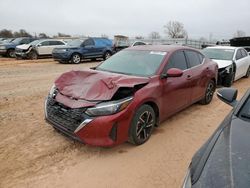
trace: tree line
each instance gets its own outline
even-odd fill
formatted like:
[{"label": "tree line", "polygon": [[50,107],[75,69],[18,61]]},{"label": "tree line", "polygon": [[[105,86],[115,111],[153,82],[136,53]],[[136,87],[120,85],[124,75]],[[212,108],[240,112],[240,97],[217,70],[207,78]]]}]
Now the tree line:
[{"label": "tree line", "polygon": [[[26,37],[30,37],[45,38],[49,38],[51,37],[46,34],[44,33],[38,33],[38,35],[33,35],[28,32],[24,29],[20,29],[19,31],[14,31],[6,29],[2,29],[1,31],[0,29],[0,37],[3,38],[11,38]],[[56,35],[52,37],[70,37],[72,36],[67,34],[61,33],[60,32]]]}]

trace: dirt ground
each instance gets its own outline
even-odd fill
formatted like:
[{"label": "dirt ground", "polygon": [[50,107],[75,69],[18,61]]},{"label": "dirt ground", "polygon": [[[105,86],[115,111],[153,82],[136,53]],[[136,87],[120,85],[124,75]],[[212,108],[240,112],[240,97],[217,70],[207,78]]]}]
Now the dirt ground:
[{"label": "dirt ground", "polygon": [[[158,187],[168,187],[173,188],[181,186],[186,170],[193,155],[217,127],[224,117],[232,108],[219,101],[216,96],[210,105],[204,106],[195,104],[162,123],[159,128],[157,128],[149,141],[143,145],[136,147],[127,143],[121,145],[113,148],[103,148],[86,146],[71,140],[59,134],[49,125],[44,120],[44,100],[55,78],[65,71],[76,70],[96,65],[96,62],[90,62],[77,65],[59,64],[51,59],[33,60],[16,60],[5,58],[0,58],[0,172],[0,187],[6,188],[11,187],[85,187],[141,187],[145,188]],[[249,86],[250,80],[244,78],[234,83],[234,87],[239,88],[239,97],[242,96]]]}]

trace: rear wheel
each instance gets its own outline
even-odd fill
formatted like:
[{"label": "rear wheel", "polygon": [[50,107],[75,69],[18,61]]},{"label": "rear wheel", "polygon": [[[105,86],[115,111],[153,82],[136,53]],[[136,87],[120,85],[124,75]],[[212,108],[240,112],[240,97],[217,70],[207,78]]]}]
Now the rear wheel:
[{"label": "rear wheel", "polygon": [[200,103],[204,105],[209,104],[212,100],[215,90],[215,82],[212,80],[210,80],[207,85],[204,97],[200,102]]},{"label": "rear wheel", "polygon": [[142,105],[136,112],[133,118],[129,131],[129,142],[136,145],[140,145],[146,142],[150,137],[154,128],[156,122],[156,118],[155,113],[152,107],[148,105]]},{"label": "rear wheel", "polygon": [[111,54],[108,50],[104,55],[104,60],[105,60],[111,57]]},{"label": "rear wheel", "polygon": [[13,49],[9,49],[7,52],[7,56],[13,58],[15,58],[16,57],[15,52],[15,50]]},{"label": "rear wheel", "polygon": [[80,55],[76,53],[77,54],[73,54],[71,58],[71,62],[75,64],[79,64],[81,61],[81,56]]},{"label": "rear wheel", "polygon": [[30,51],[29,55],[28,53],[28,58],[32,60],[34,60],[38,58],[38,56],[36,52],[32,50],[33,51]]}]

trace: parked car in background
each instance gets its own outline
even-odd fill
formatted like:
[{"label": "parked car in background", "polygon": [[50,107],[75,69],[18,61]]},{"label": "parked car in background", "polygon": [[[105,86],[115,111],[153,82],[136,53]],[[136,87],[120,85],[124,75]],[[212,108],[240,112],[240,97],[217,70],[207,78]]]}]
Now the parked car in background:
[{"label": "parked car in background", "polygon": [[147,43],[140,41],[136,41],[132,43],[131,46],[136,46],[143,45],[147,45]]},{"label": "parked car in background", "polygon": [[113,50],[115,53],[121,50],[129,47],[130,45],[129,37],[121,35],[115,35],[114,37],[113,46]]},{"label": "parked car in background", "polygon": [[80,63],[82,59],[90,59],[95,60],[96,58],[100,58],[107,59],[113,54],[112,45],[112,41],[106,38],[100,38],[90,37],[92,38],[74,40],[68,43],[66,47],[55,48],[52,53],[53,59],[62,63],[67,62],[68,62],[76,64]]},{"label": "parked car in background", "polygon": [[7,38],[3,39],[1,42],[0,40],[0,44],[7,43],[9,43],[15,39],[16,38]]},{"label": "parked car in background", "polygon": [[243,77],[249,77],[250,71],[250,57],[245,49],[241,47],[219,46],[216,46],[212,47],[208,47],[202,50],[203,53],[208,57],[218,63],[219,68],[218,79],[218,84],[228,87],[231,86],[234,81],[239,79]]},{"label": "parked car in background", "polygon": [[6,43],[0,44],[0,55],[11,57],[15,57],[15,49],[17,45],[26,44],[27,44],[35,40],[34,38],[26,37],[19,37],[21,38],[17,38],[10,42]]},{"label": "parked car in background", "polygon": [[16,46],[15,51],[16,57],[19,58],[37,59],[39,57],[47,57],[52,56],[52,52],[54,48],[59,47],[65,46],[66,44],[67,43],[62,40],[52,39],[39,39],[41,40],[36,40],[28,44],[24,44]]},{"label": "parked car in background", "polygon": [[218,128],[208,140],[198,151],[193,157],[184,182],[183,188],[211,188],[209,187],[218,188],[248,188],[250,184],[249,171],[250,173],[250,167],[249,163],[250,159],[250,112],[250,90],[247,91],[240,101],[236,101],[237,94],[237,90],[232,88],[223,88],[218,90],[217,96],[224,102],[234,107],[232,111],[227,116]]},{"label": "parked car in background", "polygon": [[54,85],[51,89],[45,103],[45,118],[54,128],[67,135],[77,140],[90,145],[103,146],[113,146],[128,141],[136,145],[144,144],[150,137],[155,126],[160,124],[165,119],[196,102],[203,104],[209,104],[212,100],[216,85],[217,77],[217,64],[209,59],[195,49],[180,46],[162,45],[157,46],[151,45],[131,47],[118,52],[98,66],[94,68],[85,70],[67,72],[63,74],[55,81]]},{"label": "parked car in background", "polygon": [[250,56],[250,46],[243,46],[243,47],[248,53]]}]

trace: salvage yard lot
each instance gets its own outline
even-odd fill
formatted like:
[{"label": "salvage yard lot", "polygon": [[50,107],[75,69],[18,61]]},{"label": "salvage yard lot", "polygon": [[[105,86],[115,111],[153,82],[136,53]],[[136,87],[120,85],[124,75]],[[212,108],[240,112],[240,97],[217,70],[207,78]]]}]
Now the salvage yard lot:
[{"label": "salvage yard lot", "polygon": [[[59,134],[50,126],[44,121],[44,100],[55,78],[65,71],[73,70],[77,70],[97,65],[99,62],[88,62],[76,65],[68,64],[59,64],[51,59],[31,60],[16,60],[5,58],[0,58],[0,136],[0,187],[121,187],[180,187],[191,158],[196,151],[207,139],[213,132],[231,109],[230,107],[220,101],[215,96],[210,105],[204,106],[196,104],[179,113],[166,121],[156,128],[150,140],[143,145],[137,147],[127,143],[121,145],[113,148],[103,148],[87,146],[73,141]],[[249,86],[250,79],[243,79],[235,82],[233,86],[239,90],[239,96],[243,95]]]}]

